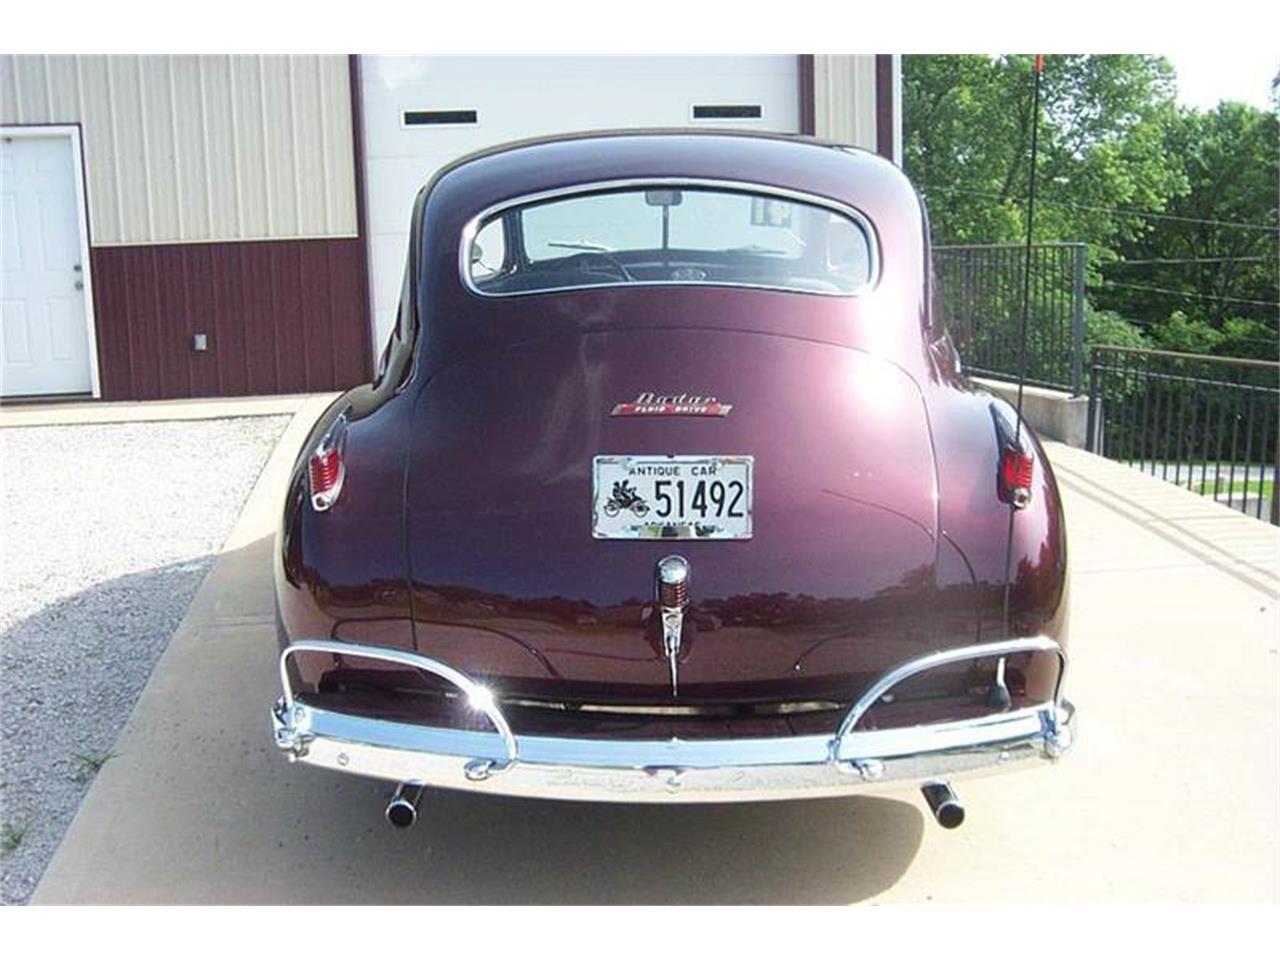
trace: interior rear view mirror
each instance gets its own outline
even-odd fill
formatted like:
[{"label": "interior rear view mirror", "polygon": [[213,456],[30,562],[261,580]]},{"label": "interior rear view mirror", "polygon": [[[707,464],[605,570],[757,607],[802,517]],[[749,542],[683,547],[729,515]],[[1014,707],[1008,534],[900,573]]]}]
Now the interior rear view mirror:
[{"label": "interior rear view mirror", "polygon": [[645,191],[645,203],[650,206],[671,207],[681,205],[683,197],[682,191],[678,189],[651,189]]}]

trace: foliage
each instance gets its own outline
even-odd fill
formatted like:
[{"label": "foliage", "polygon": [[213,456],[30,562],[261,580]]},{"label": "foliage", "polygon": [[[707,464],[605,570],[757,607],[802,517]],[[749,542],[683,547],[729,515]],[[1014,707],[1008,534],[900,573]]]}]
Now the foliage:
[{"label": "foliage", "polygon": [[[1091,56],[1048,55],[1043,76],[1036,239],[1085,241],[1100,247],[1140,233],[1144,219],[1116,209],[1162,210],[1170,197],[1185,189],[1185,181],[1164,153],[1163,129],[1173,113],[1173,70],[1163,58],[1134,55]],[[903,90],[905,123],[904,167],[925,195],[930,208],[935,240],[940,243],[995,243],[1024,239],[1031,127],[1032,60],[1025,56],[960,55],[904,57]]]},{"label": "foliage", "polygon": [[88,782],[99,772],[106,762],[114,757],[114,752],[101,752],[78,753],[74,755],[80,766],[74,778],[78,782]]},{"label": "foliage", "polygon": [[1137,348],[1149,347],[1151,345],[1144,336],[1140,328],[1127,321],[1114,311],[1098,310],[1086,303],[1084,340],[1086,349],[1098,345],[1110,345]]},{"label": "foliage", "polygon": [[[1280,229],[1280,124],[1275,113],[1232,102],[1206,112],[1175,107],[1173,70],[1164,58],[1138,55],[1047,56],[1043,75],[1035,240],[1090,244],[1086,340],[1274,359],[1280,354]],[[1025,240],[1033,76],[1028,56],[923,55],[904,57],[904,166],[928,202],[935,244],[987,244]],[[1272,93],[1280,111],[1280,82]]]},{"label": "foliage", "polygon": [[1276,322],[1244,317],[1231,317],[1223,320],[1221,328],[1222,340],[1216,352],[1220,355],[1277,361],[1277,331]]},{"label": "foliage", "polygon": [[1222,334],[1201,322],[1191,319],[1183,311],[1174,311],[1167,319],[1152,330],[1152,338],[1156,347],[1166,350],[1192,354],[1212,354],[1222,341]]},{"label": "foliage", "polygon": [[0,853],[8,854],[16,850],[21,844],[28,829],[28,823],[16,823],[6,822],[0,825]]},{"label": "foliage", "polygon": [[1244,104],[1223,102],[1213,111],[1180,110],[1166,122],[1165,151],[1178,163],[1187,182],[1188,191],[1170,200],[1165,219],[1154,220],[1138,235],[1119,242],[1116,252],[1123,261],[1102,265],[1103,280],[1092,292],[1097,301],[1151,327],[1157,340],[1195,345],[1219,354],[1277,357],[1280,345],[1276,322],[1280,297],[1277,262],[1280,255],[1280,123],[1274,115]]}]

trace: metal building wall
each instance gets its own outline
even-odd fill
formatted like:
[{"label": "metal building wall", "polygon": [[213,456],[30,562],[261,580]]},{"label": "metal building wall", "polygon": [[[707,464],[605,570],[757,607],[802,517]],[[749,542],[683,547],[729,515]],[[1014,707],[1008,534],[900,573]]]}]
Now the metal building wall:
[{"label": "metal building wall", "polygon": [[[367,262],[358,224],[349,57],[342,56],[0,56],[0,125],[80,124],[89,210],[92,279],[103,397],[111,400],[339,389],[367,379],[369,372]],[[192,350],[193,334],[205,333],[208,351]]]},{"label": "metal building wall", "polygon": [[[367,250],[357,192],[358,102],[352,98],[354,59],[340,56],[0,56],[0,124],[78,124],[82,130],[90,224],[90,263],[103,397],[132,399],[340,388],[367,378],[371,365]],[[801,59],[800,125],[824,137],[851,142],[894,156],[896,75],[875,55],[815,55]],[[205,333],[210,349],[197,353],[191,346],[194,333]]]},{"label": "metal building wall", "polygon": [[813,55],[813,67],[815,135],[877,151],[877,81],[875,55]]},{"label": "metal building wall", "polygon": [[356,236],[351,110],[346,56],[30,56],[0,55],[0,124],[80,123],[83,131],[93,245]]}]

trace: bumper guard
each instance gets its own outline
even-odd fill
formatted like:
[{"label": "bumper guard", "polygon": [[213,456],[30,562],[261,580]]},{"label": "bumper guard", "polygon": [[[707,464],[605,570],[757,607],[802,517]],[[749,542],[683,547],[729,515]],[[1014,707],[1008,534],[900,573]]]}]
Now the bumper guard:
[{"label": "bumper guard", "polygon": [[[276,745],[293,761],[391,781],[526,797],[623,802],[715,802],[774,800],[834,796],[918,786],[928,782],[1004,771],[1036,761],[1057,760],[1072,747],[1075,723],[1074,708],[1060,697],[1067,656],[1055,639],[1039,636],[949,649],[908,661],[884,674],[854,703],[833,735],[695,740],[622,740],[515,735],[488,689],[440,661],[406,651],[323,640],[302,640],[284,649],[279,662],[283,694],[272,711]],[[303,652],[330,653],[397,663],[437,676],[458,688],[495,729],[490,733],[376,720],[317,708],[295,700],[287,670],[288,658]],[[871,706],[905,679],[942,665],[1029,652],[1053,652],[1060,661],[1052,702],[961,721],[881,730],[854,731],[858,722]]]}]

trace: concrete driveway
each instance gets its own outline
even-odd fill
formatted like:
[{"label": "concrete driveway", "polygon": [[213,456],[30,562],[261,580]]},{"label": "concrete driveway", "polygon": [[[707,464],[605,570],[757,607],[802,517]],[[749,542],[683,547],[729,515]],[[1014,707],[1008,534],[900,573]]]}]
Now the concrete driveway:
[{"label": "concrete driveway", "polygon": [[270,742],[267,708],[277,694],[269,551],[281,484],[307,424],[300,414],[269,462],[229,542],[157,667],[115,749],[117,756],[102,769],[37,891],[34,902],[273,903],[841,903],[859,901],[1278,900],[1278,831],[1280,537],[1275,529],[1125,468],[1055,444],[1050,449],[1066,499],[1072,555],[1073,648],[1067,693],[1080,709],[1080,741],[1069,759],[1056,767],[959,785],[970,818],[958,832],[944,832],[927,819],[917,795],[752,805],[680,806],[580,805],[439,793],[427,801],[416,829],[396,832],[381,820],[388,787],[284,762]]}]

